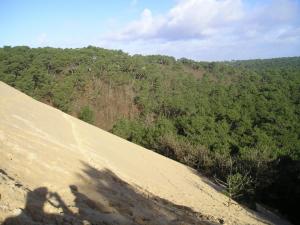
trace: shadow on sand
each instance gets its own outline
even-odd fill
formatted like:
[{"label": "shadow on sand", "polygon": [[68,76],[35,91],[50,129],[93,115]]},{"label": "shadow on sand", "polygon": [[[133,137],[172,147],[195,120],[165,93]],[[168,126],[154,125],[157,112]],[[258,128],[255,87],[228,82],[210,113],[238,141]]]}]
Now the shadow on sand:
[{"label": "shadow on sand", "polygon": [[[22,224],[71,224],[75,225],[88,224],[115,224],[176,224],[197,224],[201,225],[216,224],[207,217],[184,206],[177,205],[159,197],[143,193],[136,188],[128,184],[111,171],[107,169],[102,170],[98,170],[85,163],[83,173],[79,175],[83,185],[70,185],[69,189],[73,196],[73,201],[67,203],[56,193],[51,192],[45,187],[41,187],[27,193],[27,197],[25,206],[20,215],[8,218],[4,221],[3,225]],[[50,205],[59,211],[59,213],[50,213],[45,211],[45,204]]]}]

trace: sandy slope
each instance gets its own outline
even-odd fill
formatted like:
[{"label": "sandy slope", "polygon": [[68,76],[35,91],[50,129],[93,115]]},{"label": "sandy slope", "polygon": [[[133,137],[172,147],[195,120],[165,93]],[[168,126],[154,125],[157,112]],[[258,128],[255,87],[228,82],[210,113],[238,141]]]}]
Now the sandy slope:
[{"label": "sandy slope", "polygon": [[[6,223],[17,223],[21,221],[28,223],[43,224],[87,224],[91,223],[98,224],[212,224],[216,223],[237,224],[256,224],[271,223],[256,214],[237,205],[227,206],[228,199],[212,187],[208,180],[197,175],[195,171],[183,165],[113,135],[100,129],[85,123],[58,110],[38,102],[14,89],[0,82],[0,211],[0,222],[6,219]],[[273,221],[283,224],[285,223],[274,216]]]}]

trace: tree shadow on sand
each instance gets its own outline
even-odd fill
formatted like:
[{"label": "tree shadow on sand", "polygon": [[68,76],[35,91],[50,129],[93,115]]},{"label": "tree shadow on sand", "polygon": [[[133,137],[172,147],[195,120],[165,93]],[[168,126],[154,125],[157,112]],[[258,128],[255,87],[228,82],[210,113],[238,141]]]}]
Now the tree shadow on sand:
[{"label": "tree shadow on sand", "polygon": [[[41,187],[29,192],[28,192],[25,206],[20,215],[6,219],[3,224],[5,225],[20,224],[72,224],[76,225],[87,224],[107,224],[145,224],[149,225],[153,224],[197,224],[201,225],[216,224],[212,219],[184,206],[177,205],[167,200],[154,196],[149,193],[141,192],[136,188],[128,184],[111,171],[107,169],[99,170],[85,163],[83,173],[77,175],[83,182],[79,185],[69,185],[70,191],[74,195],[74,200],[70,203],[66,204],[58,194],[50,192],[46,187]],[[48,203],[54,207],[59,209],[60,213],[49,213],[44,211],[44,206]]]}]

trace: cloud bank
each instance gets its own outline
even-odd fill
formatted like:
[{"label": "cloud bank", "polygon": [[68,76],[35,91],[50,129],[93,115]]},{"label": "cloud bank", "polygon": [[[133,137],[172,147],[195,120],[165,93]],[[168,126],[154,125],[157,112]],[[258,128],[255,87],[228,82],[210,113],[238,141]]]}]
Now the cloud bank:
[{"label": "cloud bank", "polygon": [[98,40],[98,43],[106,47],[123,49],[131,53],[154,54],[165,54],[172,55],[176,57],[187,57],[202,60],[221,60],[255,58],[261,58],[300,55],[300,5],[298,1],[294,0],[278,0],[256,1],[228,0],[179,0],[174,7],[168,10],[165,14],[157,15],[153,15],[152,11],[147,8],[142,11],[138,20],[130,22],[124,27],[118,31],[112,31],[106,34]]}]

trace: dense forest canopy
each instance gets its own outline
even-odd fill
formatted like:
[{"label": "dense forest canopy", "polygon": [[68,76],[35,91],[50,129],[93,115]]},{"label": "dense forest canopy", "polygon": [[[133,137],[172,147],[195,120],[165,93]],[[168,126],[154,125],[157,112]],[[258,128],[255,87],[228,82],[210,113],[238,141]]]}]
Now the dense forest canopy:
[{"label": "dense forest canopy", "polygon": [[210,176],[227,187],[227,192],[230,196],[255,208],[255,202],[260,202],[277,209],[292,220],[297,221],[297,206],[300,200],[300,57],[278,58],[274,59],[218,62],[199,62],[183,58],[177,59],[167,56],[156,55],[148,56],[135,55],[131,56],[121,51],[108,50],[91,46],[79,49],[31,48],[25,46],[15,47],[6,46],[0,49],[0,80],[45,103],[49,104],[90,123],[187,165]]}]

